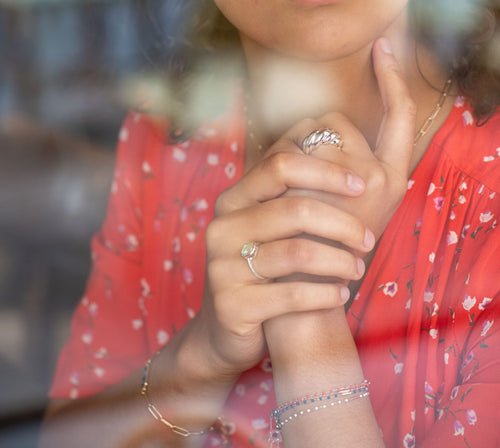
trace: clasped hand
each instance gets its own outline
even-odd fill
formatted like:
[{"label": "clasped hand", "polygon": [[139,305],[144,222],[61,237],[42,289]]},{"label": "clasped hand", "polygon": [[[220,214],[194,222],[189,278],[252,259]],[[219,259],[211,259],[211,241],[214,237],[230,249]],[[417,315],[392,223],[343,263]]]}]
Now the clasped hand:
[{"label": "clasped hand", "polygon": [[[201,320],[221,371],[236,375],[258,363],[266,351],[266,342],[262,324],[271,319],[290,313],[330,309],[343,305],[348,297],[346,282],[360,279],[364,273],[363,256],[373,248],[405,194],[415,131],[415,107],[394,57],[386,52],[379,40],[373,48],[374,66],[385,111],[375,148],[371,149],[361,132],[342,114],[331,113],[314,120],[304,120],[293,127],[268,150],[265,157],[231,188],[221,194],[216,203],[216,217],[207,230],[207,270],[202,308],[197,318]],[[341,134],[344,143],[342,151],[332,145],[323,145],[308,156],[301,151],[302,140],[312,131],[326,128],[333,129]],[[265,280],[256,277],[240,254],[243,245],[250,241],[260,242],[258,256],[252,261],[255,269]],[[285,277],[288,281],[274,281]]]}]

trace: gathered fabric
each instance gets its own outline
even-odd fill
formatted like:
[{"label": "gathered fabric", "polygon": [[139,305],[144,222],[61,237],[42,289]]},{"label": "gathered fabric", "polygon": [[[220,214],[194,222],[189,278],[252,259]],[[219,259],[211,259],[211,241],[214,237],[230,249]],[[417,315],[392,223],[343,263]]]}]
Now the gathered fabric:
[{"label": "gathered fabric", "polygon": [[[500,236],[498,225],[500,214],[500,112],[481,127],[475,126],[470,106],[459,96],[450,114],[434,138],[408,184],[408,192],[380,240],[374,259],[347,314],[366,378],[371,382],[370,398],[387,447],[482,447],[499,445],[500,351]],[[215,198],[243,175],[245,122],[242,105],[237,100],[222,117],[206,122],[183,143],[168,139],[168,125],[142,113],[130,112],[120,132],[116,166],[106,218],[91,244],[93,265],[84,296],[75,311],[68,342],[61,353],[50,396],[76,399],[99,393],[139,369],[160,348],[164,346],[200,309],[204,283],[206,225],[213,219]],[[225,428],[233,447],[268,447],[270,412],[276,406],[270,358],[266,357],[259,365],[242,374],[229,397],[224,414]],[[220,446],[216,434],[207,439],[207,446]]]}]

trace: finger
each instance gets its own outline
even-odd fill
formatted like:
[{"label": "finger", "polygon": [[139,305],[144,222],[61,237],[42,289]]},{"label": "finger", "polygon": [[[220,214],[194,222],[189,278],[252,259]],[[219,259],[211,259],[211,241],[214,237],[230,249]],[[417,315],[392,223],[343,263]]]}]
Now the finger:
[{"label": "finger", "polygon": [[237,292],[240,300],[234,300],[234,294],[230,293],[233,300],[223,300],[226,308],[231,307],[231,313],[235,321],[239,319],[248,323],[250,328],[267,320],[287,313],[311,311],[330,309],[344,305],[349,297],[349,290],[345,285],[336,283],[285,282],[279,283],[249,285]]},{"label": "finger", "polygon": [[[257,273],[269,280],[288,276],[299,273],[317,276],[328,278],[340,278],[346,280],[356,280],[361,278],[364,273],[365,267],[363,260],[350,252],[343,249],[302,238],[295,238],[260,244],[257,255],[251,261],[253,267]],[[209,267],[210,275],[217,285],[219,278],[222,284],[227,283],[228,273],[231,272],[231,279],[238,283],[253,283],[266,281],[256,277],[252,272],[245,259],[236,255],[212,262]]]},{"label": "finger", "polygon": [[279,152],[265,159],[254,168],[236,184],[219,196],[216,205],[216,217],[238,209],[244,208],[259,202],[263,202],[278,197],[290,188],[322,191],[352,197],[359,196],[364,190],[365,186],[364,181],[350,170],[334,163],[297,153]]},{"label": "finger", "polygon": [[209,259],[229,253],[238,253],[244,243],[250,241],[267,242],[294,237],[304,233],[345,245],[353,249],[365,252],[373,248],[375,240],[372,232],[357,218],[350,214],[316,199],[298,197],[284,197],[276,199],[222,216],[208,226],[207,231],[207,251]]},{"label": "finger", "polygon": [[400,67],[392,52],[389,41],[385,38],[380,38],[374,43],[373,56],[374,67],[381,95],[385,113],[380,127],[375,150],[375,154],[380,160],[408,177],[409,167],[414,145],[416,112],[416,107],[402,74]]}]

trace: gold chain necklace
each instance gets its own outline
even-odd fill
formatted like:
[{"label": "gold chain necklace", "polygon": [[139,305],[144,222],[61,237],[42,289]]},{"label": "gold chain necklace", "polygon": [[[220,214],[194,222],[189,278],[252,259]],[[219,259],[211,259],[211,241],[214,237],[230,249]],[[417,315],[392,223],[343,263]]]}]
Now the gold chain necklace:
[{"label": "gold chain necklace", "polygon": [[[432,113],[428,117],[417,133],[414,140],[414,145],[416,145],[420,138],[427,134],[431,127],[435,119],[439,114],[449,94],[453,79],[449,78],[441,91],[441,96]],[[247,125],[247,134],[252,143],[260,153],[264,153],[264,146],[257,140],[252,119],[249,116],[248,104],[249,100],[249,96],[247,92],[244,109]]]}]

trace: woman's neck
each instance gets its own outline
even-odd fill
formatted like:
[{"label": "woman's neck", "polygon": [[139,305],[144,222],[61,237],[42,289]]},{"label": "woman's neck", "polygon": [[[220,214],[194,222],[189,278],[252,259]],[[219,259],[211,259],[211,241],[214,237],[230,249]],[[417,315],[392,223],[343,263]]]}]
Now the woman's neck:
[{"label": "woman's neck", "polygon": [[[384,111],[371,60],[371,43],[354,54],[334,61],[318,62],[293,59],[264,48],[257,43],[241,36],[248,63],[249,88],[250,92],[248,105],[258,139],[264,146],[272,143],[295,123],[305,118],[315,118],[332,111],[340,112],[346,115],[363,134],[370,145],[374,146]],[[424,47],[417,47],[413,39],[407,39],[397,23],[385,34],[392,42],[393,50],[407,81],[411,93],[417,104],[417,132],[432,112],[440,98],[440,90],[444,85],[448,75],[440,65]],[[413,170],[425,151],[433,135],[445,119],[452,105],[449,99],[433,124],[429,133],[421,139],[416,147],[412,169]],[[416,52],[418,52],[418,66],[416,59]]]}]

